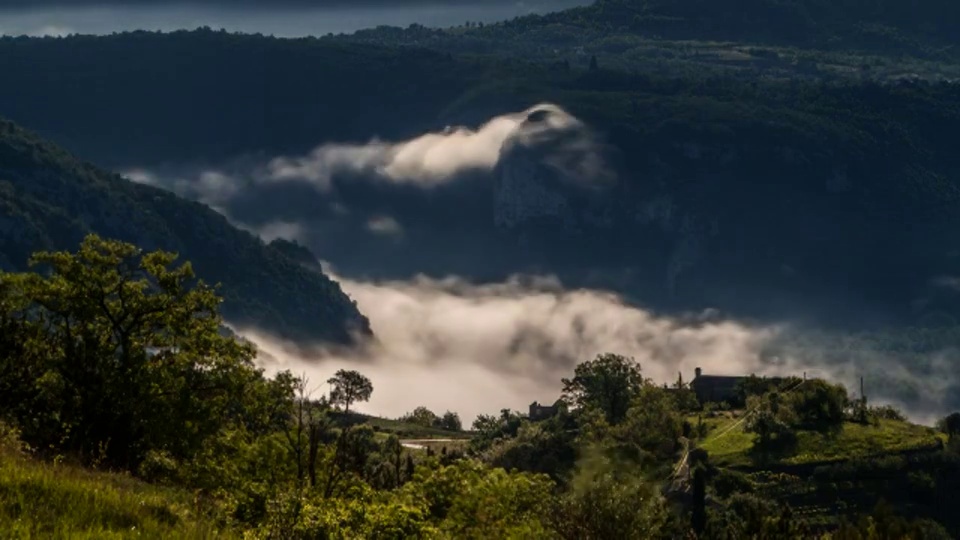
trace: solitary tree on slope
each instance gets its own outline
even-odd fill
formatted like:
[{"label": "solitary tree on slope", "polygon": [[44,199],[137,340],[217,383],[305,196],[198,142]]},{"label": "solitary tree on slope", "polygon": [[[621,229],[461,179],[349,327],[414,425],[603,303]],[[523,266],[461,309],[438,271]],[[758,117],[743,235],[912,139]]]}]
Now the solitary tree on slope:
[{"label": "solitary tree on slope", "polygon": [[373,390],[372,384],[370,380],[359,372],[350,370],[338,370],[334,376],[327,382],[332,385],[330,396],[330,402],[334,404],[343,404],[345,412],[349,412],[349,408],[352,403],[369,400]]}]

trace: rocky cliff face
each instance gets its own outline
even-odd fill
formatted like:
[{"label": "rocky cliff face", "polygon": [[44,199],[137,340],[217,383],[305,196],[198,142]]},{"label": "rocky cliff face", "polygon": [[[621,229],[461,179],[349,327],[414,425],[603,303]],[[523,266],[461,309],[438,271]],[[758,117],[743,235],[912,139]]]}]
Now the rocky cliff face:
[{"label": "rocky cliff face", "polygon": [[[593,190],[588,179],[572,178],[550,163],[554,147],[543,141],[533,145],[511,140],[504,145],[494,181],[493,222],[498,229],[528,243],[531,229],[539,229],[538,242],[550,242],[550,250],[581,249],[585,246],[608,247],[606,260],[623,269],[643,268],[650,279],[643,287],[664,292],[668,298],[724,298],[755,287],[780,288],[797,295],[806,280],[826,271],[824,261],[809,257],[825,247],[861,239],[850,217],[858,214],[805,212],[805,205],[842,208],[855,199],[858,174],[844,166],[818,167],[810,157],[793,148],[775,145],[768,149],[724,143],[682,142],[647,156],[645,167],[621,172],[618,184]],[[783,168],[767,170],[752,169],[752,164],[769,155],[778,156]],[[833,264],[849,265],[857,255],[847,252]]]},{"label": "rocky cliff face", "polygon": [[567,194],[561,193],[554,173],[536,159],[535,155],[525,152],[516,152],[502,161],[503,165],[495,176],[493,217],[495,226],[500,229],[508,230],[520,228],[532,220],[545,218],[557,221],[567,227],[573,227],[576,221],[569,203]]},{"label": "rocky cliff face", "polygon": [[614,223],[614,204],[610,195],[615,185],[615,176],[606,168],[596,144],[587,128],[561,110],[545,106],[532,109],[501,149],[498,169],[494,176],[494,222],[497,228],[505,230],[516,229],[533,222],[546,222],[570,232],[581,232],[585,229],[611,227]]},{"label": "rocky cliff face", "polygon": [[[609,241],[612,229],[622,236],[644,237],[653,234],[667,240],[670,248],[658,258],[624,251],[619,258],[619,264],[626,266],[657,267],[661,277],[655,285],[666,288],[670,295],[675,294],[683,274],[702,262],[710,238],[719,235],[719,222],[715,219],[700,218],[681,207],[674,197],[667,193],[638,198],[627,192],[624,185],[605,182],[599,185],[592,183],[590,178],[582,178],[569,174],[570,168],[557,167],[556,152],[570,150],[569,146],[560,147],[555,139],[540,139],[534,144],[515,138],[507,141],[501,151],[500,165],[495,172],[493,202],[493,222],[499,230],[514,234],[524,242],[529,228],[545,226],[553,230],[552,239],[558,241],[572,236],[588,240],[592,237],[601,243]],[[689,159],[701,159],[708,151],[691,142],[682,149]],[[663,181],[655,171],[643,180],[652,184]],[[576,135],[558,133],[557,138],[568,140]],[[564,156],[564,160],[579,159],[574,155]],[[590,152],[588,148],[576,145],[581,151]],[[729,149],[722,156],[729,158]],[[538,122],[535,117],[526,122]],[[594,156],[579,156],[584,160]]]}]

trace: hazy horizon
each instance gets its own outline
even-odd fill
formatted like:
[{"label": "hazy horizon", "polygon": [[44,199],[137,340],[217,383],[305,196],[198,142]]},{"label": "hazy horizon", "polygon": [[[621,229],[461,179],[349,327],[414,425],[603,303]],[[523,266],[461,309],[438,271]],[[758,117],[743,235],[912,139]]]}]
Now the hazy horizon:
[{"label": "hazy horizon", "polygon": [[98,35],[137,30],[158,31],[172,31],[206,26],[233,32],[258,33],[280,37],[301,37],[354,32],[383,25],[406,27],[414,23],[432,27],[447,27],[461,25],[468,21],[489,23],[535,13],[543,13],[589,4],[590,0],[526,0],[520,1],[459,3],[423,2],[407,3],[396,7],[373,3],[346,5],[339,4],[323,7],[288,3],[274,10],[252,5],[227,6],[217,3],[191,3],[119,5],[88,3],[80,5],[45,5],[38,7],[11,6],[0,2],[0,35],[59,36],[73,34],[93,34]]}]

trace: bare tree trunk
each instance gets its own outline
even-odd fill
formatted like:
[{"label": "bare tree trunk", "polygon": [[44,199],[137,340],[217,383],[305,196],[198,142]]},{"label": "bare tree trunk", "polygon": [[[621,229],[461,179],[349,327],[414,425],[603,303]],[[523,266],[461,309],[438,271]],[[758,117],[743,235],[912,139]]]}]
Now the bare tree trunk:
[{"label": "bare tree trunk", "polygon": [[309,480],[309,484],[312,488],[316,486],[316,474],[317,460],[320,442],[320,434],[321,428],[318,422],[311,422],[308,438],[308,444],[307,469]]}]

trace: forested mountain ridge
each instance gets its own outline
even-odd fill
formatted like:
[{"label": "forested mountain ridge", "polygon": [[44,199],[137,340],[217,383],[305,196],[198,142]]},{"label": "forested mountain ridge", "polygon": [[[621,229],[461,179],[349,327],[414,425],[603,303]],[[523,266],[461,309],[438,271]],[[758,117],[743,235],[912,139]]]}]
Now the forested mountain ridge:
[{"label": "forested mountain ridge", "polygon": [[304,268],[300,262],[229,224],[225,218],[204,205],[182,199],[165,190],[137,184],[77,160],[58,147],[40,139],[10,121],[0,120],[0,269],[25,269],[29,254],[40,249],[74,249],[87,232],[137,243],[147,249],[171,250],[192,261],[200,279],[212,284],[221,283],[225,313],[230,324],[253,326],[302,342],[319,341],[351,343],[357,336],[370,333],[369,324],[337,284],[317,270]]},{"label": "forested mountain ridge", "polygon": [[[166,33],[140,31],[104,36],[74,36],[63,38],[0,37],[0,68],[11,74],[0,92],[0,113],[81,156],[103,166],[152,164],[158,161],[213,160],[245,153],[305,151],[321,140],[369,140],[371,125],[388,126],[392,129],[379,135],[411,135],[427,127],[437,114],[437,103],[448,103],[483,79],[486,69],[427,50],[408,51],[367,45],[323,43],[316,39],[280,39],[199,29]],[[116,137],[115,125],[123,118],[129,122],[122,137]]]},{"label": "forested mountain ridge", "polygon": [[697,39],[808,46],[826,49],[858,49],[920,53],[932,55],[955,55],[952,45],[959,37],[956,23],[960,18],[960,7],[948,0],[926,0],[910,3],[893,0],[599,0],[590,6],[540,17],[544,24],[570,24],[586,28],[597,27],[613,30],[627,29],[637,34],[668,39]]},{"label": "forested mountain ridge", "polygon": [[598,56],[601,66],[701,77],[718,73],[745,77],[884,80],[917,76],[936,79],[960,79],[957,43],[960,13],[955,2],[936,0],[908,3],[891,0],[856,0],[832,2],[817,0],[599,0],[591,5],[543,15],[531,15],[495,24],[468,23],[452,29],[433,29],[415,25],[405,29],[384,27],[329,38],[342,41],[418,46],[453,52],[518,56],[556,62],[564,66],[587,67],[591,56]]},{"label": "forested mountain ridge", "polygon": [[[315,223],[308,248],[351,274],[382,278],[455,274],[500,279],[513,273],[548,272],[572,285],[611,288],[657,308],[699,309],[710,304],[737,315],[792,316],[817,303],[809,317],[838,324],[856,323],[865,312],[879,320],[917,320],[938,309],[954,318],[958,295],[937,280],[960,274],[960,254],[953,236],[960,218],[960,166],[950,137],[960,128],[960,86],[948,83],[753,79],[607,70],[565,70],[540,63],[498,58],[459,58],[438,51],[341,43],[317,39],[284,39],[203,30],[165,34],[145,32],[57,39],[0,39],[0,69],[11,77],[0,89],[0,111],[91,160],[113,166],[206,162],[241,154],[298,155],[320,144],[404,139],[451,125],[478,126],[492,117],[545,101],[556,103],[606,137],[620,180],[609,202],[611,222],[578,231],[526,221],[505,231],[496,227],[494,199],[505,195],[493,178],[451,183],[431,193],[378,181],[369,186],[349,180],[350,192],[321,194],[304,186],[264,185],[224,207],[232,220],[260,227],[274,221]],[[386,244],[367,229],[365,221],[385,212],[405,226],[405,240]],[[352,209],[349,218],[324,211],[338,204]],[[506,194],[515,207],[536,203]],[[594,275],[616,277],[602,281],[588,281]],[[512,170],[508,158],[499,171]]]}]

